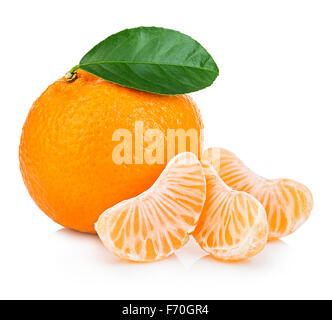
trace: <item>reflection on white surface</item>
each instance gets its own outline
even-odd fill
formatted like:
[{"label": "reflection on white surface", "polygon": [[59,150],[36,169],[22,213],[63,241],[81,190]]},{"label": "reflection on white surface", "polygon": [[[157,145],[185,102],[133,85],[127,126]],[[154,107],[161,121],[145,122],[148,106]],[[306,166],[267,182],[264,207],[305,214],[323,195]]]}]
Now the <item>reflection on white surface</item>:
[{"label": "reflection on white surface", "polygon": [[268,270],[269,268],[273,269],[278,263],[279,259],[284,259],[286,255],[290,253],[291,249],[284,241],[280,240],[273,240],[275,241],[268,242],[265,248],[258,255],[246,260],[244,260],[233,262],[223,262],[214,258],[209,255],[203,256],[200,260],[196,265],[196,267],[201,268],[219,268],[223,270],[257,270],[261,269]]},{"label": "reflection on white surface", "polygon": [[[51,238],[63,244],[65,249],[71,252],[79,260],[93,257],[92,263],[106,266],[111,269],[115,269],[119,266],[124,269],[125,266],[137,268],[151,268],[151,266],[161,266],[171,264],[178,265],[178,268],[187,270],[195,266],[195,268],[205,268],[209,265],[223,269],[235,268],[234,269],[244,268],[248,269],[252,268],[256,269],[260,267],[264,268],[271,267],[284,255],[292,249],[282,240],[276,240],[268,243],[264,250],[256,256],[250,259],[242,261],[230,263],[223,262],[212,257],[204,252],[192,237],[187,244],[173,255],[161,261],[146,263],[138,263],[119,258],[105,248],[97,235],[83,233],[68,229],[63,228],[56,231]],[[60,258],[66,252],[61,250],[58,257]]]},{"label": "reflection on white surface", "polygon": [[[308,240],[305,247],[306,234],[300,234],[293,238],[300,244],[293,243],[293,248],[284,242],[279,240],[267,244],[266,248],[258,255],[248,260],[235,263],[224,263],[205,254],[192,239],[181,250],[166,259],[152,263],[137,263],[120,259],[105,249],[97,235],[86,234],[66,229],[57,230],[53,228],[43,232],[32,232],[21,224],[19,241],[12,244],[9,251],[5,245],[3,255],[7,258],[2,260],[0,282],[5,291],[0,289],[0,297],[12,298],[91,299],[222,299],[275,298],[308,297],[320,295],[316,290],[300,290],[304,284],[314,288],[320,288],[320,282],[314,277],[304,277],[314,269],[320,270],[323,274],[331,271],[329,263],[324,264],[321,260],[313,259],[314,245]],[[46,226],[54,226],[45,219]]]},{"label": "reflection on white surface", "polygon": [[193,265],[203,257],[207,255],[200,247],[193,237],[191,237],[188,243],[182,248],[178,250],[175,254],[176,256],[182,264],[186,269],[190,269]]}]

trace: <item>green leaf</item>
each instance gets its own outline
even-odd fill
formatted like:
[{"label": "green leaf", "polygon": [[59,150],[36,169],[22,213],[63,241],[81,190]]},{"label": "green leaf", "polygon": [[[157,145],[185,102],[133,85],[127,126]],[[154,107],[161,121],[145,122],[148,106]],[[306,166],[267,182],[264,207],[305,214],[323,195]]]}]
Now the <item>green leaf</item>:
[{"label": "green leaf", "polygon": [[127,29],[110,36],[98,44],[82,58],[78,67],[103,79],[125,86],[148,92],[170,95],[189,93],[210,86],[219,74],[219,69],[211,56],[199,43],[188,36],[174,30],[154,27],[138,27],[140,28]]}]

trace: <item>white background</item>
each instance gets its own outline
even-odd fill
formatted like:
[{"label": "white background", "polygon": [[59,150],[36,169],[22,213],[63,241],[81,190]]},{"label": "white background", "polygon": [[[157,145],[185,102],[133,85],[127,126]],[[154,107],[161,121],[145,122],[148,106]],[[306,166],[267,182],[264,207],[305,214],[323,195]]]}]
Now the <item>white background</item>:
[{"label": "white background", "polygon": [[[0,3],[0,93],[0,137],[1,141],[0,178],[1,217],[0,222],[0,298],[54,298],[151,299],[166,298],[170,299],[293,298],[332,298],[332,231],[332,172],[331,129],[332,87],[332,1],[281,0],[177,1],[97,1],[17,1],[11,0]],[[221,74],[212,87],[192,95],[201,109],[205,126],[206,146],[222,146],[235,152],[255,171],[267,177],[287,177],[301,181],[313,191],[315,206],[309,221],[293,235],[269,244],[261,254],[245,262],[225,264],[203,255],[193,241],[175,255],[164,261],[148,264],[138,264],[121,261],[106,250],[96,236],[79,233],[61,228],[40,211],[29,196],[19,173],[18,150],[21,128],[31,105],[44,89],[76,64],[91,47],[109,35],[125,28],[154,25],[177,29],[197,39],[214,57],[220,68]]]}]

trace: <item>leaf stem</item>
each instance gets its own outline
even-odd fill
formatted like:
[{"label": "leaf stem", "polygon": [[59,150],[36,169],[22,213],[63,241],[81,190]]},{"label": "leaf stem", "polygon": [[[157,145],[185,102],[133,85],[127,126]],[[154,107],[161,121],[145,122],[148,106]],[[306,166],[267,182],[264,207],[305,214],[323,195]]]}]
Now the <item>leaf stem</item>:
[{"label": "leaf stem", "polygon": [[79,64],[75,66],[68,72],[73,73],[78,69],[79,69],[81,65]]},{"label": "leaf stem", "polygon": [[77,77],[77,70],[81,65],[79,64],[75,66],[69,71],[65,74],[65,78],[67,82],[73,82]]}]

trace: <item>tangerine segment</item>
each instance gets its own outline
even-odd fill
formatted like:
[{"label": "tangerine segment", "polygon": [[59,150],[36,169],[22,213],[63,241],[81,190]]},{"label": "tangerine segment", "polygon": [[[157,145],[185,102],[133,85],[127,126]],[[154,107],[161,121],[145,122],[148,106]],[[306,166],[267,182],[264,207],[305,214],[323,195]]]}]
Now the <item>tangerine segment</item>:
[{"label": "tangerine segment", "polygon": [[204,152],[203,159],[209,161],[227,185],[236,190],[247,192],[253,196],[262,203],[265,208],[267,215],[269,227],[269,240],[280,238],[289,235],[299,228],[308,218],[313,206],[313,199],[310,190],[302,184],[293,180],[287,179],[277,179],[271,180],[260,176],[251,171],[236,155],[229,151],[221,148],[210,148]]},{"label": "tangerine segment", "polygon": [[194,154],[186,152],[180,154],[172,159],[152,187],[138,196],[121,202],[103,213],[96,223],[95,228],[101,240],[108,249],[120,257],[136,261],[155,261],[166,257],[187,243],[190,234],[194,229],[197,223],[205,201],[206,187],[204,174],[200,162]]},{"label": "tangerine segment", "polygon": [[264,248],[267,241],[268,233],[268,228],[265,210],[263,206],[254,198],[244,192],[238,191],[234,191],[225,184],[214,169],[206,162],[202,162],[205,174],[206,182],[206,201],[197,226],[194,231],[193,235],[203,250],[209,253],[216,258],[226,261],[235,261],[245,259],[253,256],[257,254]]}]

